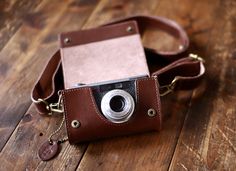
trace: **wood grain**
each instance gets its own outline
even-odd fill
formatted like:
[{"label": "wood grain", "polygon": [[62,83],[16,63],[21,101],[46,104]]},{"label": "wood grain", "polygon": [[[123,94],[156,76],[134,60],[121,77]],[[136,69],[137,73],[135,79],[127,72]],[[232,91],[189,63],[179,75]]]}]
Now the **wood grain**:
[{"label": "wood grain", "polygon": [[[74,170],[83,153],[86,148],[86,144],[82,144],[78,146],[70,146],[67,142],[61,146],[60,154],[53,160],[46,162],[41,161],[38,156],[37,152],[42,143],[44,143],[52,132],[57,129],[61,122],[61,116],[51,117],[43,117],[39,115],[36,111],[35,107],[32,105],[23,118],[6,145],[2,151],[0,155],[1,163],[0,170],[41,170],[63,170],[67,169],[70,170]],[[61,138],[66,137],[65,132],[61,131],[56,137]]]},{"label": "wood grain", "polygon": [[149,0],[145,1],[145,2],[141,0],[111,0],[113,1],[107,0],[103,0],[101,4],[100,2],[93,12],[89,19],[85,24],[86,29],[87,28],[94,27],[105,23],[110,21],[113,19],[121,18],[126,16],[142,14],[148,14],[152,13],[159,3],[159,1]]},{"label": "wood grain", "polygon": [[[236,142],[235,135],[236,131],[235,122],[236,79],[235,75],[236,43],[235,35],[236,29],[236,3],[232,0],[225,1],[221,0],[207,0],[203,1],[185,0],[144,0],[73,0],[63,1],[53,0],[49,1],[45,0],[25,1],[27,0],[0,1],[0,97],[0,134],[1,138],[0,145],[0,170],[117,170],[226,170],[235,170],[236,150]],[[55,159],[48,162],[42,162],[37,155],[38,148],[57,127],[61,121],[61,116],[45,117],[39,116],[30,100],[30,92],[35,81],[49,57],[58,49],[57,34],[61,32],[94,27],[113,19],[136,14],[160,15],[175,20],[187,30],[191,42],[190,51],[201,55],[206,59],[207,71],[205,82],[196,90],[188,92],[177,92],[161,99],[164,116],[164,123],[162,131],[95,141],[88,144],[80,144],[73,146],[67,142],[62,145],[61,152]],[[144,44],[163,50],[172,50],[178,47],[178,42],[166,34],[154,31],[147,31],[143,39]],[[66,135],[65,130],[55,137],[62,137]]]},{"label": "wood grain", "polygon": [[42,0],[36,0],[32,1],[24,0],[10,0],[12,1],[6,0],[1,0],[0,3],[0,50],[2,50],[2,49],[8,41],[11,38],[21,25],[23,20],[24,20],[24,17],[26,17],[27,13],[32,11],[40,4]]},{"label": "wood grain", "polygon": [[235,55],[236,45],[235,47],[236,39],[235,35],[236,27],[236,3],[232,1],[221,1],[207,8],[213,9],[209,13],[211,21],[215,21],[212,27],[212,31],[205,54],[207,68],[206,83],[206,90],[204,94],[201,98],[195,98],[196,92],[194,93],[190,108],[180,137],[178,143],[171,165],[170,170],[235,170],[236,165],[235,161],[236,153],[236,138],[235,134],[236,126],[236,115],[235,111],[236,91]]},{"label": "wood grain", "polygon": [[[73,165],[67,164],[66,163],[71,163],[76,160],[81,156],[80,150],[83,150],[83,144],[77,152],[75,159],[65,158],[64,162],[58,160],[58,163],[48,163],[40,162],[36,154],[38,148],[41,142],[47,139],[48,135],[59,126],[54,124],[60,121],[61,118],[52,118],[48,121],[44,117],[38,116],[34,109],[33,115],[29,114],[33,109],[31,109],[25,114],[25,112],[31,103],[30,98],[30,92],[34,83],[46,62],[58,47],[57,38],[57,34],[61,32],[73,29],[79,29],[87,19],[98,1],[91,1],[91,3],[86,3],[83,1],[62,1],[58,2],[56,1],[44,1],[38,9],[33,14],[29,14],[28,18],[2,51],[0,55],[4,61],[5,65],[11,66],[5,73],[5,75],[1,75],[1,84],[5,87],[0,91],[1,97],[6,97],[1,100],[1,129],[0,133],[1,137],[1,148],[3,148],[10,135],[14,131],[6,146],[1,153],[1,161],[3,161],[2,170],[10,170],[17,169],[24,170],[28,168],[45,168],[43,167],[54,168],[63,166],[62,171],[64,167],[75,167],[77,163]],[[76,147],[70,146],[64,154],[62,151],[62,159],[71,149],[72,153]],[[15,128],[24,114],[25,115],[18,126],[16,130]],[[27,124],[24,118],[30,118]],[[30,162],[32,155],[34,158],[34,162]],[[46,122],[41,125],[40,121]],[[52,122],[49,127],[48,122]],[[21,49],[23,44],[25,48]],[[7,103],[9,101],[12,103]]]}]

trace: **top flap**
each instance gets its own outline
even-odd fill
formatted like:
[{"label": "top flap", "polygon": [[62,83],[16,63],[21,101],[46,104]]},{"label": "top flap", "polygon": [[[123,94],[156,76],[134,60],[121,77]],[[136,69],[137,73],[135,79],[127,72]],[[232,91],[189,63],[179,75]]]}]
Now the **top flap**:
[{"label": "top flap", "polygon": [[60,35],[62,65],[63,69],[64,83],[66,89],[75,87],[79,84],[88,84],[130,78],[144,76],[149,76],[149,71],[144,50],[138,30],[137,23],[134,21],[125,22],[92,29],[66,33]]},{"label": "top flap", "polygon": [[128,21],[126,22],[120,23],[91,29],[76,31],[71,32],[63,33],[59,35],[59,39],[61,48],[90,43],[105,40],[119,37],[132,35],[135,34],[139,34],[139,32],[136,21]]}]

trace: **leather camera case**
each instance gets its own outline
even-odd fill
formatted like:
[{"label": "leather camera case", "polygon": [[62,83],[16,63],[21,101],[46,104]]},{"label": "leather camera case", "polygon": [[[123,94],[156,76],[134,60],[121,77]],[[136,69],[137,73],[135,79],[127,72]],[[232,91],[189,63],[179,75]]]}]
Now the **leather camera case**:
[{"label": "leather camera case", "polygon": [[[93,140],[108,137],[112,137],[121,135],[125,135],[148,131],[153,130],[161,130],[161,109],[159,91],[159,86],[156,77],[149,77],[149,78],[136,79],[136,87],[137,99],[135,108],[134,112],[131,117],[127,122],[121,123],[113,123],[106,119],[103,115],[99,110],[92,92],[92,89],[89,87],[83,87],[79,88],[67,89],[62,91],[62,96],[68,137],[71,144],[74,144],[79,142]],[[152,116],[148,116],[148,109],[154,109],[156,115]],[[72,125],[74,120],[78,121],[81,124],[76,128]]]},{"label": "leather camera case", "polygon": [[[36,106],[40,114],[64,113],[65,117],[69,142],[74,143],[108,137],[112,137],[120,135],[125,135],[153,130],[160,130],[162,121],[161,114],[160,95],[164,96],[173,91],[180,90],[189,90],[197,87],[205,74],[204,59],[194,54],[186,55],[189,44],[189,40],[184,30],[175,22],[162,17],[154,16],[132,16],[115,21],[89,31],[81,32],[67,33],[61,34],[60,39],[62,49],[54,54],[50,59],[43,72],[34,87],[31,96],[32,100]],[[92,63],[95,68],[90,67],[82,64],[83,60],[79,61],[72,59],[77,53],[70,53],[74,45],[82,45],[93,42],[100,42],[101,39],[106,40],[110,39],[123,46],[129,44],[126,49],[131,56],[126,60],[135,65],[127,69],[129,71],[142,72],[146,73],[146,66],[137,67],[137,57],[143,56],[143,51],[136,47],[143,48],[140,42],[140,37],[146,30],[155,28],[165,31],[180,40],[181,45],[178,51],[162,52],[148,47],[144,47],[147,58],[151,59],[159,66],[157,70],[153,69],[152,76],[136,80],[136,92],[137,96],[135,110],[127,122],[121,123],[113,123],[104,117],[96,103],[92,91],[92,87],[68,88],[81,81],[87,84],[96,79],[103,81],[97,67]],[[82,77],[78,77],[76,72],[72,75],[66,71],[73,70],[70,64],[78,61],[78,67],[82,67]],[[118,72],[110,78],[103,76],[102,77],[113,81],[118,76],[125,74],[127,70],[121,70],[118,66]],[[98,58],[111,52],[106,49],[103,53],[99,53]],[[113,65],[110,69],[117,71],[116,60],[114,60]],[[112,51],[115,56],[119,51],[119,46],[115,46],[117,50]],[[155,115],[150,115],[150,109],[155,110]],[[58,96],[58,92],[62,92],[62,101]],[[73,124],[74,120],[79,123],[76,128]],[[161,61],[166,65],[161,65],[157,61]],[[124,41],[117,41],[122,36]],[[108,44],[110,48],[115,44]],[[70,60],[64,58],[69,55]],[[141,59],[139,64],[144,64]],[[61,108],[61,102],[63,102],[63,108]],[[68,64],[63,63],[66,59]],[[123,57],[122,54],[116,57]],[[98,60],[94,58],[93,62]],[[84,74],[90,74],[89,77]],[[107,72],[108,76],[111,72]],[[160,60],[153,60],[158,58]],[[96,48],[92,50],[96,51]]]},{"label": "leather camera case", "polygon": [[[64,78],[64,83],[65,89],[62,94],[63,98],[63,105],[65,114],[68,138],[70,143],[77,143],[83,141],[87,141],[102,138],[123,135],[152,130],[159,130],[161,126],[161,120],[160,103],[157,80],[149,77],[149,72],[144,51],[141,40],[137,24],[135,20],[92,29],[60,34],[60,40],[61,46],[60,50],[62,58],[62,66]],[[91,88],[87,87],[74,88],[77,83],[82,83],[86,85],[93,83],[130,78],[143,76],[136,81],[136,101],[135,110],[130,119],[124,123],[114,123],[105,118],[97,106],[96,101]],[[155,116],[151,117],[147,114],[149,109],[154,109],[156,112]],[[73,126],[74,121],[78,123],[77,127]]]}]

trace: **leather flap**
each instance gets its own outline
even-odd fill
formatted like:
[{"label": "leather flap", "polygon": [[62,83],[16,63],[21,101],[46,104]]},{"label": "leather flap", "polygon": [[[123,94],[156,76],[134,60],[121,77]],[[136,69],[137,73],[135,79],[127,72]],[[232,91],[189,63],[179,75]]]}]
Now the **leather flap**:
[{"label": "leather flap", "polygon": [[128,36],[136,34],[139,34],[139,32],[136,21],[129,21],[121,23],[120,23],[103,27],[94,28],[90,29],[75,31],[71,32],[61,33],[59,36],[59,40],[61,48],[69,47],[74,46],[95,42],[105,40],[111,39],[119,37]]},{"label": "leather flap", "polygon": [[60,38],[62,63],[64,79],[64,84],[66,89],[75,87],[78,84],[88,84],[113,80],[123,79],[140,76],[149,76],[149,71],[144,51],[138,30],[136,21],[127,21],[129,22],[120,23],[99,28],[66,33],[61,34]]}]

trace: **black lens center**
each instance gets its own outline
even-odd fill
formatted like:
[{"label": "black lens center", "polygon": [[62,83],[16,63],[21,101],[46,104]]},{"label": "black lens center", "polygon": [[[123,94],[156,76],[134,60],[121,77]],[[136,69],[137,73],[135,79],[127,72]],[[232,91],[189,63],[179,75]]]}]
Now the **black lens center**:
[{"label": "black lens center", "polygon": [[125,105],[125,101],[124,97],[120,96],[114,96],[110,101],[110,107],[113,111],[118,112],[124,111],[123,110]]}]

